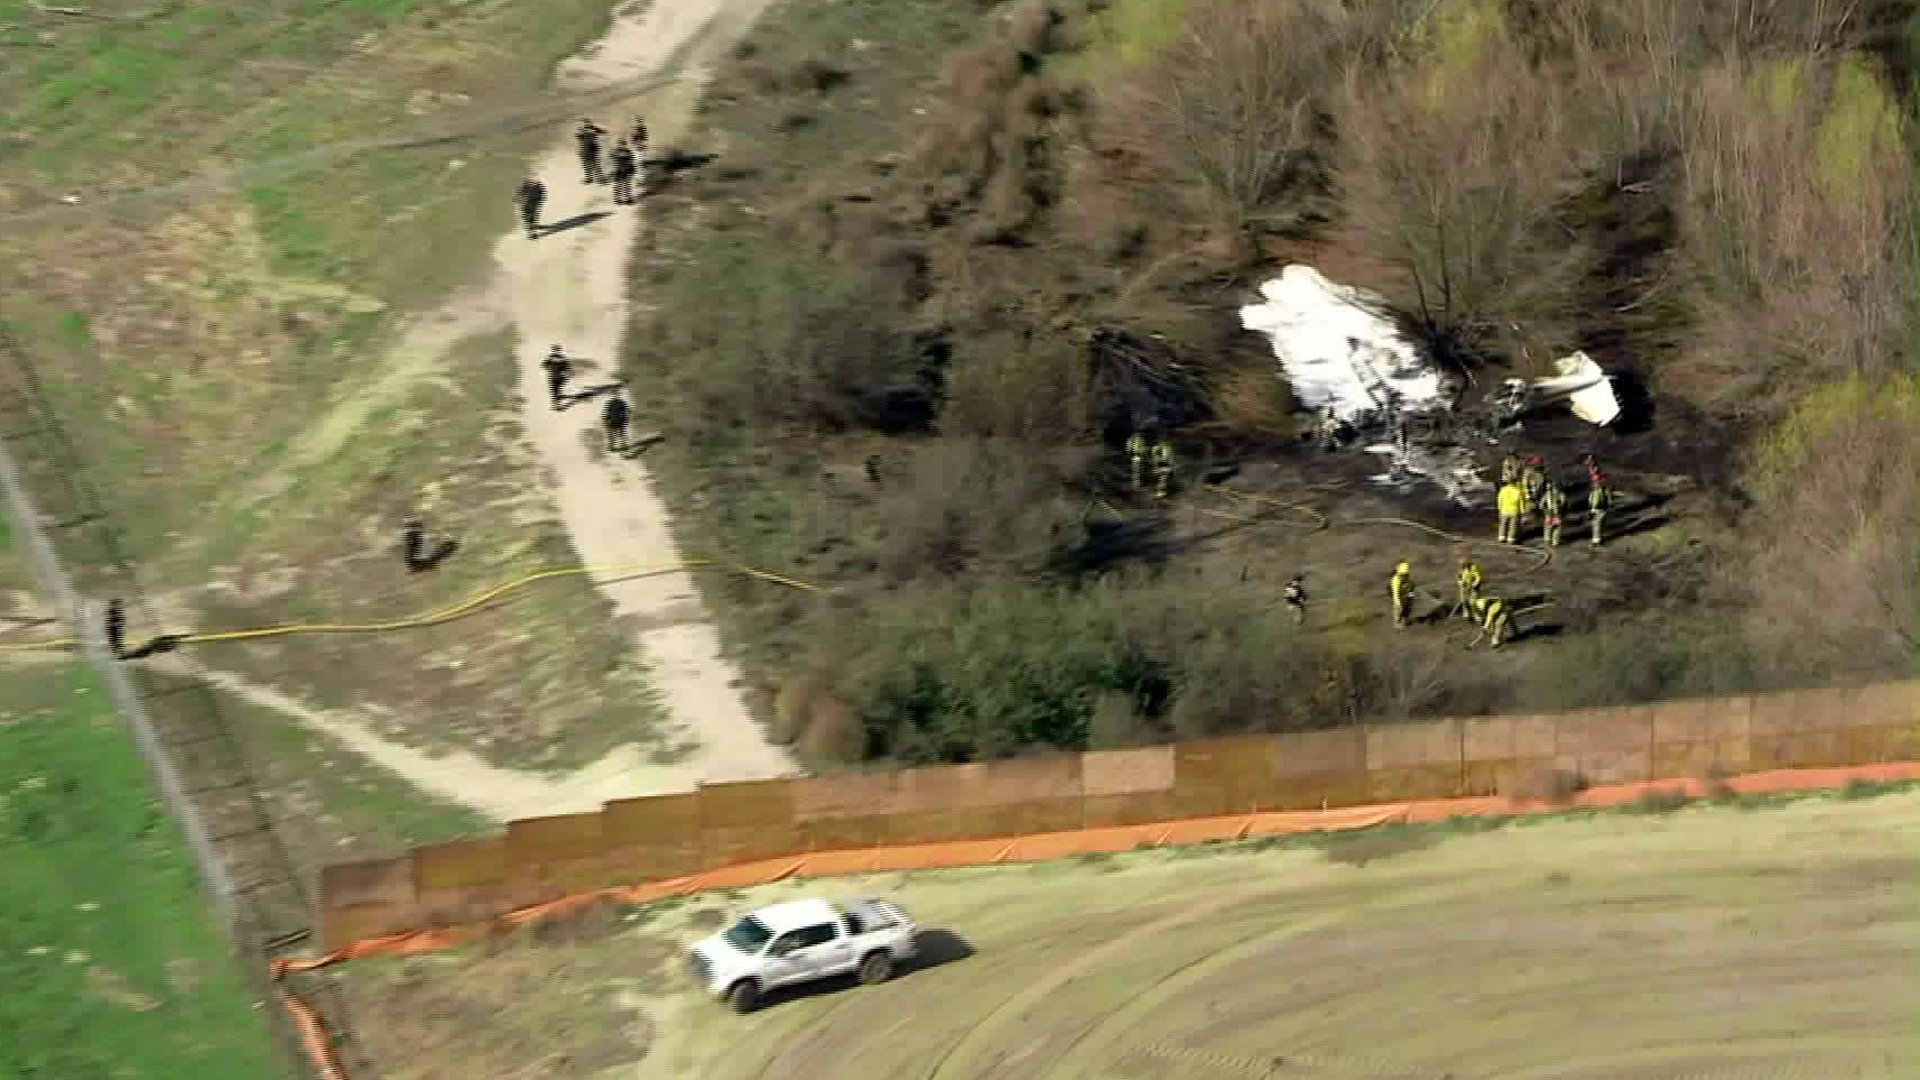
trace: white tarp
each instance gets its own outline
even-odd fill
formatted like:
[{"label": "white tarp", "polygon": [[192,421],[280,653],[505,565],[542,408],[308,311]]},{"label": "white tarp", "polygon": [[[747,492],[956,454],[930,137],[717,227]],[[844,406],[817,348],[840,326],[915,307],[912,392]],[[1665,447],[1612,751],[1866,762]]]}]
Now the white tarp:
[{"label": "white tarp", "polygon": [[1386,405],[1387,390],[1391,390],[1402,413],[1418,415],[1446,406],[1442,376],[1383,314],[1382,299],[1367,291],[1333,283],[1308,266],[1294,263],[1259,288],[1265,302],[1242,307],[1240,313],[1244,327],[1268,336],[1296,399],[1315,412],[1330,406],[1338,418],[1349,423]]},{"label": "white tarp", "polygon": [[1555,361],[1557,376],[1533,381],[1531,388],[1537,400],[1543,402],[1566,397],[1576,417],[1602,427],[1616,419],[1621,410],[1612,388],[1612,379],[1583,351]]}]

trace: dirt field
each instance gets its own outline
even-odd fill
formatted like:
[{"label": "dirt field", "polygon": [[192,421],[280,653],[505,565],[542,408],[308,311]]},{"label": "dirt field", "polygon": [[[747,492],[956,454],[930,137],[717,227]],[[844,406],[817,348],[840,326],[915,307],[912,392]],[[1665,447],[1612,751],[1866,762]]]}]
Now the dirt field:
[{"label": "dirt field", "polygon": [[[1013,868],[946,871],[774,887],[689,901],[668,911],[601,912],[588,922],[450,957],[354,963],[344,969],[360,1014],[416,1018],[365,1035],[388,1077],[535,1076],[942,1078],[1025,1077],[1155,1080],[1244,1077],[1671,1080],[1678,1077],[1903,1077],[1915,1074],[1920,936],[1913,921],[1920,800],[1911,789],[1867,799],[1820,798],[1749,809],[1718,807],[1543,821],[1470,836],[1459,828],[1384,832],[1283,846],[1190,848]],[[829,895],[874,892],[900,899],[929,927],[930,964],[880,988],[830,986],[741,1018],[688,988],[675,947],[741,908],[818,890]],[[500,1020],[474,1029],[458,1022],[496,1007]]]}]

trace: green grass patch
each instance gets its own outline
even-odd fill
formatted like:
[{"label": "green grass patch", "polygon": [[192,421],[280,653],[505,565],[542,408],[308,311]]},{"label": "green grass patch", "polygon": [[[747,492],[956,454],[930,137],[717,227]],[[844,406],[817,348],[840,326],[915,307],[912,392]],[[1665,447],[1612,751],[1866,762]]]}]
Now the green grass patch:
[{"label": "green grass patch", "polygon": [[1097,80],[1113,76],[1144,65],[1186,33],[1189,0],[1115,0],[1108,7],[1091,15],[1087,21],[1087,43],[1083,49],[1064,58],[1059,64],[1063,75]]},{"label": "green grass patch", "polygon": [[0,982],[9,989],[0,998],[0,1075],[24,1078],[113,1077],[253,1080],[282,1074],[263,1014],[255,1008],[201,892],[183,842],[147,782],[146,772],[89,669],[79,665],[11,672],[0,684],[0,843],[7,867],[0,877]]},{"label": "green grass patch", "polygon": [[[377,407],[360,433],[307,473],[305,497],[260,508],[250,528],[224,527],[206,557],[240,571],[270,573],[282,557],[300,569],[285,593],[255,603],[212,598],[204,606],[205,625],[220,628],[305,622],[382,622],[439,610],[534,571],[579,564],[563,529],[544,506],[530,504],[514,450],[520,431],[513,389],[522,359],[509,335],[470,338],[450,351],[447,372],[390,406]],[[208,662],[249,675],[316,707],[348,710],[373,702],[392,709],[394,738],[409,745],[472,751],[501,765],[564,769],[590,762],[621,743],[650,741],[662,715],[606,601],[583,575],[541,580],[460,621],[370,635],[302,637],[224,648]],[[416,511],[424,516],[431,544],[450,537],[460,545],[455,554],[431,573],[409,574],[400,559],[400,526]],[[591,424],[593,406],[581,406],[575,414]]]},{"label": "green grass patch", "polygon": [[[4,0],[0,23],[47,39],[0,69],[0,141],[1,209],[37,209],[70,189],[86,200],[219,168],[269,165],[341,142],[471,130],[475,134],[422,148],[373,150],[240,175],[237,187],[126,222],[86,221],[0,240],[0,261],[27,266],[55,258],[76,273],[59,281],[22,281],[0,301],[57,379],[55,409],[72,432],[86,432],[88,478],[122,512],[129,555],[142,562],[193,558],[189,539],[206,527],[215,498],[245,476],[279,465],[258,453],[376,372],[398,318],[489,271],[488,248],[512,220],[504,197],[529,156],[555,136],[547,127],[518,131],[491,119],[547,91],[553,65],[601,32],[610,16],[605,0],[483,4],[449,0],[262,0],[241,9],[199,1],[96,12],[140,18],[72,18]],[[169,567],[150,567],[165,584]]]},{"label": "green grass patch", "polygon": [[216,690],[222,713],[232,721],[247,747],[249,760],[259,764],[281,812],[280,829],[304,865],[319,865],[352,857],[357,853],[384,854],[433,843],[492,833],[498,827],[488,818],[461,805],[423,793],[401,777],[350,750],[327,735],[311,731],[292,718]]},{"label": "green grass patch", "polygon": [[[766,168],[783,176],[799,176],[852,155],[892,148],[898,133],[912,124],[914,107],[933,104],[926,94],[949,52],[977,35],[985,6],[947,0],[800,0],[771,9],[717,75],[712,89],[700,107],[706,139],[717,137],[730,162]],[[808,77],[822,64],[845,77],[824,91]]]}]

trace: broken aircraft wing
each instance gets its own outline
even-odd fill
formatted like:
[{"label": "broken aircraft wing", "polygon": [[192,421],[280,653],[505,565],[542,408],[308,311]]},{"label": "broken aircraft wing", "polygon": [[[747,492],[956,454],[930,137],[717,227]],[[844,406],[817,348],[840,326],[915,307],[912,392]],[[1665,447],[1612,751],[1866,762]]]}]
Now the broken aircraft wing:
[{"label": "broken aircraft wing", "polygon": [[1536,401],[1542,403],[1566,398],[1575,416],[1602,427],[1616,419],[1621,410],[1612,386],[1612,380],[1583,350],[1554,362],[1558,375],[1534,381],[1530,387]]}]

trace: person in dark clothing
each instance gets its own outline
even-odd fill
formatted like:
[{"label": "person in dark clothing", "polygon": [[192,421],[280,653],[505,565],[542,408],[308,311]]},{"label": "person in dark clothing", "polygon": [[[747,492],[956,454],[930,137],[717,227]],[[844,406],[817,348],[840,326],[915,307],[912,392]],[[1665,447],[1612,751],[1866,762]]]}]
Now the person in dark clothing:
[{"label": "person in dark clothing", "polygon": [[125,659],[127,655],[125,647],[125,630],[126,622],[124,600],[115,598],[108,601],[105,618],[105,633],[108,646],[116,659]]},{"label": "person in dark clothing", "polygon": [[529,177],[523,181],[516,194],[515,201],[519,209],[521,219],[530,239],[537,239],[540,234],[539,216],[546,196],[546,189],[538,179]]},{"label": "person in dark clothing", "polygon": [[424,522],[417,518],[407,520],[403,528],[403,558],[409,571],[417,573],[427,568],[428,558],[425,548]]},{"label": "person in dark clothing", "polygon": [[552,410],[558,411],[565,407],[565,398],[563,388],[570,374],[571,361],[564,353],[560,345],[555,343],[541,362],[546,373]]},{"label": "person in dark clothing", "polygon": [[408,519],[403,528],[403,558],[409,572],[418,573],[433,570],[448,559],[459,547],[458,542],[449,538],[440,540],[431,552],[427,550],[424,521],[416,517]]},{"label": "person in dark clothing", "polygon": [[623,140],[612,151],[610,157],[613,197],[616,204],[629,204],[635,201],[633,197],[633,180],[639,170],[638,159],[635,153]]},{"label": "person in dark clothing", "polygon": [[630,134],[628,140],[637,156],[644,157],[648,140],[648,130],[643,118],[636,116],[633,120]]},{"label": "person in dark clothing", "polygon": [[628,446],[627,431],[631,412],[630,407],[617,389],[608,399],[603,408],[603,425],[605,429],[607,442],[607,451],[614,453],[624,453]]},{"label": "person in dark clothing", "polygon": [[582,165],[585,184],[596,184],[604,182],[605,177],[602,171],[600,159],[600,139],[606,134],[605,130],[589,119],[583,119],[575,134],[579,156]]}]

